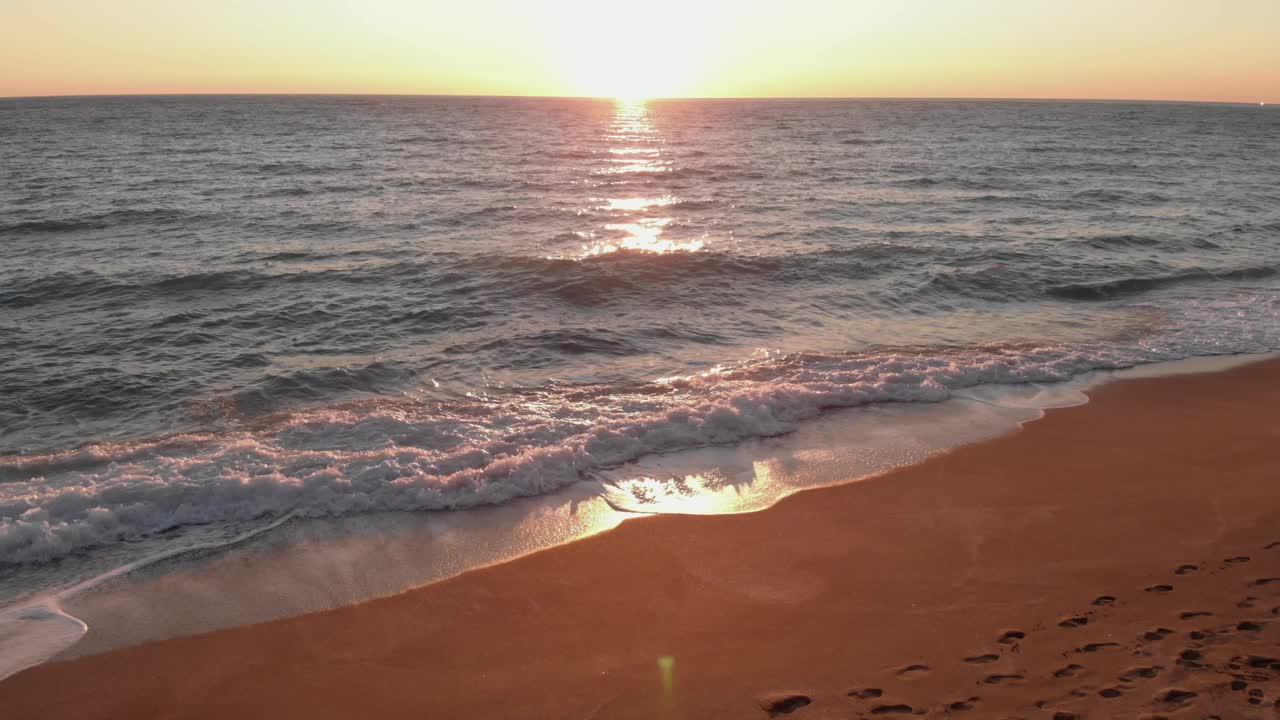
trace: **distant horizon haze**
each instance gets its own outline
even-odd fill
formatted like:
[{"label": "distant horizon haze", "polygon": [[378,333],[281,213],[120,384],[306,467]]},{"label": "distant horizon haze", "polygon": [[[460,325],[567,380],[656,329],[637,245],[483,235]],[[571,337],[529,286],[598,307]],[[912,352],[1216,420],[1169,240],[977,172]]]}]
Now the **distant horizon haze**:
[{"label": "distant horizon haze", "polygon": [[1035,97],[898,96],[660,96],[631,98],[603,95],[504,95],[395,92],[229,92],[175,92],[95,93],[40,95],[14,95],[0,96],[0,100],[40,100],[128,98],[216,98],[289,97],[344,98],[379,97],[398,98],[577,100],[605,101],[632,100],[648,102],[699,101],[731,102],[738,101],[809,101],[926,102],[1027,103],[1096,103],[1250,105],[1280,108],[1280,102],[1233,100],[1159,99],[1124,97]]},{"label": "distant horizon haze", "polygon": [[1280,103],[1280,43],[1273,42],[1280,4],[1269,0],[1229,0],[1212,6],[1192,0],[1058,3],[1005,0],[922,0],[908,4],[798,0],[783,7],[760,0],[662,0],[604,4],[582,0],[551,0],[535,4],[501,0],[475,0],[464,5],[402,0],[231,1],[209,4],[127,0],[109,4],[80,0],[11,0],[0,13],[0,97],[185,94],[374,94],[545,97],[952,99],[1064,99],[1263,103]]}]

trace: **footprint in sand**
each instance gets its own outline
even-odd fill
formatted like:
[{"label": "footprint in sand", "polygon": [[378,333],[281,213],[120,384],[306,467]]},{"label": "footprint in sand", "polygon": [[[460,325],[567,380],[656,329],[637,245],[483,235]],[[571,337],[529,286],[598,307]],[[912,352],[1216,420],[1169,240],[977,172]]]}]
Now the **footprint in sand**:
[{"label": "footprint in sand", "polygon": [[1054,671],[1053,677],[1057,678],[1070,677],[1077,674],[1084,669],[1081,665],[1073,663]]},{"label": "footprint in sand", "polygon": [[1198,693],[1192,691],[1176,688],[1170,688],[1157,695],[1156,699],[1160,702],[1171,704],[1179,704],[1184,703],[1198,696]]},{"label": "footprint in sand", "polygon": [[1258,669],[1267,668],[1274,670],[1280,671],[1280,659],[1267,656],[1249,655],[1245,663],[1250,667]]},{"label": "footprint in sand", "polygon": [[1131,668],[1118,677],[1123,682],[1132,682],[1138,678],[1149,679],[1156,677],[1164,667],[1161,666],[1144,666]]},{"label": "footprint in sand", "polygon": [[784,714],[789,714],[800,708],[810,704],[812,700],[808,696],[790,693],[781,693],[763,697],[759,701],[759,705],[771,718]]},{"label": "footprint in sand", "polygon": [[1075,652],[1080,653],[1093,653],[1108,648],[1115,647],[1119,647],[1119,643],[1113,642],[1099,642],[1095,643],[1089,643],[1079,648],[1077,648]]},{"label": "footprint in sand", "polygon": [[1019,630],[1007,630],[999,637],[998,641],[1000,644],[1011,645],[1026,637],[1026,633]]},{"label": "footprint in sand", "polygon": [[1124,694],[1121,689],[1114,687],[1102,688],[1098,693],[1101,697],[1109,699],[1119,697]]},{"label": "footprint in sand", "polygon": [[910,705],[902,704],[887,704],[874,707],[870,710],[871,714],[881,715],[882,714],[911,714],[915,711]]},{"label": "footprint in sand", "polygon": [[1184,649],[1179,655],[1178,664],[1186,667],[1195,668],[1203,667],[1199,661],[1203,658],[1202,653],[1194,649]]},{"label": "footprint in sand", "polygon": [[[1177,612],[1178,620],[1190,621],[1222,615],[1221,624],[1211,621],[1212,630],[1189,622],[1176,630],[1157,626],[1145,632],[1137,643],[1091,642],[1074,648],[1076,654],[1098,653],[1109,648],[1126,652],[1100,656],[1121,659],[1132,650],[1133,654],[1148,656],[1129,660],[1150,663],[1169,652],[1176,653],[1175,663],[1130,667],[1107,681],[1103,672],[1101,682],[1067,681],[1080,686],[1072,690],[1072,696],[1085,700],[1092,697],[1096,703],[1143,693],[1136,688],[1145,687],[1148,693],[1161,685],[1148,682],[1162,676],[1177,682],[1193,683],[1190,679],[1209,671],[1225,674],[1205,698],[1222,699],[1219,693],[1230,692],[1237,702],[1248,698],[1255,704],[1265,703],[1270,707],[1272,699],[1250,685],[1250,681],[1263,678],[1268,670],[1280,672],[1280,658],[1256,655],[1234,657],[1230,665],[1220,662],[1212,652],[1217,643],[1230,637],[1232,632],[1250,633],[1253,638],[1279,624],[1273,621],[1230,618],[1231,613],[1196,609]],[[974,707],[978,697],[941,702],[926,709],[884,698],[880,687],[849,691],[849,696],[861,700],[879,700],[879,704],[860,704],[860,711],[868,715],[903,715],[937,713],[945,714],[988,709]],[[1204,688],[1167,687],[1154,694],[1155,705],[1148,707],[1151,718],[1187,712],[1196,703],[1203,703]],[[1011,648],[978,653],[961,658],[964,663],[974,665],[993,664],[1008,658],[1031,633],[1018,629],[1007,629],[997,635],[997,643]],[[1105,627],[1112,610],[1090,610],[1058,619],[1059,627],[1069,629]],[[1031,675],[1008,671],[980,676],[982,685],[1023,685]],[[1054,679],[1093,677],[1083,664],[1070,663],[1051,672]],[[1252,588],[1266,587],[1265,595],[1280,586],[1280,576],[1259,577],[1246,581],[1247,575],[1237,581]],[[918,663],[899,667],[894,675],[906,679],[925,676],[933,671],[929,666]],[[1186,563],[1175,567],[1173,574],[1183,576],[1204,572],[1215,574],[1215,565]],[[1141,641],[1162,641],[1174,635],[1189,637],[1191,641],[1182,646],[1168,644],[1148,645]],[[1098,595],[1090,604],[1095,608],[1111,606],[1119,602],[1115,595]],[[1171,593],[1176,589],[1172,583],[1160,583],[1144,588],[1147,593]],[[809,703],[806,696],[803,704],[779,706],[769,716],[788,713]],[[1250,562],[1250,557],[1242,555],[1223,559],[1226,566]],[[1081,717],[1068,712],[1058,711],[1048,716],[1057,719]],[[1239,603],[1239,607],[1252,607],[1256,597],[1249,596]],[[1269,609],[1272,617],[1280,616],[1280,605]],[[1030,631],[1042,630],[1047,623],[1037,623]],[[1280,541],[1275,541],[1267,549],[1280,549]],[[1036,705],[1048,712],[1052,704]],[[1212,655],[1213,660],[1206,659],[1206,651]]]},{"label": "footprint in sand", "polygon": [[881,697],[883,694],[883,690],[879,688],[865,688],[863,689],[854,690],[847,693],[850,697],[855,697],[859,699],[872,699]]}]

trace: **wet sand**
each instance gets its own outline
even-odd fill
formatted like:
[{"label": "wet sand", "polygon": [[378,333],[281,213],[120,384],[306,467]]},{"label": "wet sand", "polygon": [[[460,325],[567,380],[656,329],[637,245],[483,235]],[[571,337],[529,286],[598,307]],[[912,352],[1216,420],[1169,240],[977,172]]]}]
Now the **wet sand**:
[{"label": "wet sand", "polygon": [[1057,410],[1010,436],[952,451],[870,480],[797,494],[762,512],[744,515],[646,518],[586,539],[388,598],[321,613],[171,640],[33,668],[0,683],[0,708],[5,718],[441,717],[470,718],[846,718],[918,714],[965,717],[1276,717],[1280,680],[1280,361],[1269,361],[1220,373],[1129,381],[1099,387],[1086,406]]}]

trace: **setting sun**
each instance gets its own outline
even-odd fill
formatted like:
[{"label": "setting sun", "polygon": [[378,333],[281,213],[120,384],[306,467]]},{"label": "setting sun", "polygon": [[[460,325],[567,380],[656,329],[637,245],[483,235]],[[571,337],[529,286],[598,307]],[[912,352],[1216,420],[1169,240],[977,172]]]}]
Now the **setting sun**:
[{"label": "setting sun", "polygon": [[695,5],[674,0],[658,0],[641,4],[625,2],[606,4],[576,0],[548,4],[541,18],[541,31],[552,48],[562,76],[574,95],[636,99],[678,96],[690,93],[702,78],[709,57],[713,54],[732,14],[727,3],[714,2]]}]

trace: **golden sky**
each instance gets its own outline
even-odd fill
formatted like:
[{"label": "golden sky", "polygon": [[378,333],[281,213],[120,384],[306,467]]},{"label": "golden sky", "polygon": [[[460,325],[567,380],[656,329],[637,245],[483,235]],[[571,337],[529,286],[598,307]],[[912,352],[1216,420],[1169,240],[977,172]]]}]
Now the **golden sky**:
[{"label": "golden sky", "polygon": [[150,93],[403,93],[493,95],[929,97],[1101,98],[1280,102],[1280,0],[630,0],[75,0],[0,0],[0,96]]}]

